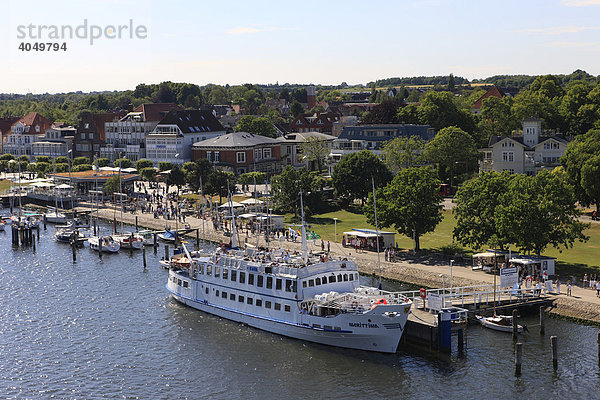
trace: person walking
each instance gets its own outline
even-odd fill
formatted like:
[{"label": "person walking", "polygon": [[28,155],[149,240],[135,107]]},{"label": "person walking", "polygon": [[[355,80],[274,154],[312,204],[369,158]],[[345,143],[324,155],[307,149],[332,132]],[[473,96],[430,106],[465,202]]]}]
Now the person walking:
[{"label": "person walking", "polygon": [[596,287],[597,297],[600,297],[600,281],[597,281],[596,283]]},{"label": "person walking", "polygon": [[571,296],[572,294],[572,287],[571,280],[568,280],[567,285],[567,296]]},{"label": "person walking", "polygon": [[327,244],[327,253],[330,253],[330,241],[328,241]]},{"label": "person walking", "polygon": [[560,294],[561,292],[561,284],[560,279],[557,275],[556,283],[557,293]]}]

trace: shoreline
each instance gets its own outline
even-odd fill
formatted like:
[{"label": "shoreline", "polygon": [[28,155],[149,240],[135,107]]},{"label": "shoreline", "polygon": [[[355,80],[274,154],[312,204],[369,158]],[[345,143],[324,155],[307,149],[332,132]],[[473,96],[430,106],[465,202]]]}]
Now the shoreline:
[{"label": "shoreline", "polygon": [[[432,288],[442,287],[443,279],[440,274],[447,278],[451,275],[448,266],[441,264],[425,264],[405,260],[390,263],[381,259],[381,274],[383,278],[421,287]],[[596,290],[573,287],[574,297],[568,297],[564,294],[550,295],[553,301],[553,306],[548,310],[548,314],[559,318],[563,318],[587,325],[600,326],[600,299],[594,296],[595,301],[587,301],[578,295],[582,291],[592,293]],[[377,260],[377,254],[366,252],[356,253],[354,249],[342,247],[340,243],[331,243],[331,254],[339,256],[347,256],[356,259],[360,273],[364,275],[372,275],[377,276],[379,271]],[[488,284],[493,277],[480,271],[472,271],[470,266],[454,266],[453,284],[457,286],[466,286],[484,284]],[[155,219],[152,214],[143,214],[139,211],[134,214],[127,212],[123,212],[123,223],[128,225],[135,226],[135,219],[138,218],[138,227],[156,230],[164,230],[165,220],[161,218]],[[200,239],[217,243],[222,242],[229,242],[230,238],[219,232],[213,231],[211,220],[205,220],[205,235],[202,235],[202,220],[188,215],[186,221],[192,229],[199,229]],[[273,247],[279,247],[286,250],[301,251],[301,242],[277,241],[271,241]],[[115,210],[105,206],[98,211],[100,219],[111,222],[115,216]],[[91,216],[95,214],[95,208],[82,205],[74,208],[79,212],[90,212]],[[320,242],[316,246],[309,241],[309,249],[320,251]],[[238,233],[241,242],[246,238],[251,239],[243,233]],[[175,220],[169,220],[168,225],[174,230]],[[121,214],[117,209],[116,215],[117,221]],[[264,238],[260,242],[264,246]]]}]

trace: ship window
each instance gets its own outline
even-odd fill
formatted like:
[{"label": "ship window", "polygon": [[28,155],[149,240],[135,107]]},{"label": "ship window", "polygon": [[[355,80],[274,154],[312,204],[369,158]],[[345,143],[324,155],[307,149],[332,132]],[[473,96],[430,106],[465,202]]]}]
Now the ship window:
[{"label": "ship window", "polygon": [[330,277],[329,275],[329,283],[334,283],[336,282],[336,278],[335,275],[331,275]]},{"label": "ship window", "polygon": [[302,287],[305,288],[307,287],[307,281],[303,281],[302,283]]},{"label": "ship window", "polygon": [[348,276],[349,275],[345,274],[344,274],[343,278],[344,276],[344,281],[348,281]]},{"label": "ship window", "polygon": [[311,279],[309,281],[309,287],[311,287],[315,286],[314,281],[315,280]]},{"label": "ship window", "polygon": [[198,272],[199,274],[203,274],[203,264],[199,264],[198,267]]},{"label": "ship window", "polygon": [[339,282],[343,281],[341,280],[343,279],[341,274],[339,274],[337,280]]},{"label": "ship window", "polygon": [[254,279],[255,275],[251,273],[249,273],[248,276],[248,284],[250,285],[254,285]]},{"label": "ship window", "polygon": [[223,291],[221,295],[223,296],[221,297],[226,299],[227,297],[227,292]]},{"label": "ship window", "polygon": [[181,286],[182,282],[181,278],[180,280],[179,278],[177,284],[178,282],[178,286]]},{"label": "ship window", "polygon": [[274,305],[274,309],[280,311],[281,309],[281,304],[279,303],[275,303]]},{"label": "ship window", "polygon": [[231,293],[233,294],[230,294],[230,300],[235,301],[235,294]]},{"label": "ship window", "polygon": [[253,299],[250,297],[248,297],[247,300],[247,304],[252,305],[253,303]]},{"label": "ship window", "polygon": [[237,271],[233,270],[231,270],[231,281],[236,281],[237,279]]},{"label": "ship window", "polygon": [[286,305],[288,304],[284,305],[284,311],[289,312],[290,312],[290,305]]},{"label": "ship window", "polygon": [[206,274],[209,275],[213,274],[212,273],[212,266],[211,264],[207,264],[206,270]]},{"label": "ship window", "polygon": [[352,281],[354,280],[354,275],[352,274],[349,275],[349,280]]},{"label": "ship window", "polygon": [[281,290],[282,288],[282,279],[278,279],[280,278],[276,279],[276,290]]},{"label": "ship window", "polygon": [[264,279],[262,275],[258,275],[257,278],[257,286],[259,287],[263,287],[263,281]]},{"label": "ship window", "polygon": [[316,278],[315,281],[316,286],[322,285],[321,284],[321,280],[320,278]]},{"label": "ship window", "polygon": [[271,307],[271,302],[269,301],[265,301],[265,308],[266,308],[270,309]]},{"label": "ship window", "polygon": [[267,277],[266,286],[267,289],[272,289],[273,283],[273,278],[271,277]]},{"label": "ship window", "polygon": [[244,296],[238,296],[238,301],[242,303],[243,303],[245,299],[244,300]]},{"label": "ship window", "polygon": [[228,269],[225,269],[224,267],[222,277],[224,279],[228,279]]},{"label": "ship window", "polygon": [[261,307],[262,305],[262,300],[260,299],[256,299],[256,306]]},{"label": "ship window", "polygon": [[188,281],[183,281],[183,287],[185,288],[189,287],[189,285]]},{"label": "ship window", "polygon": [[292,292],[292,281],[288,279],[286,279],[286,283],[285,290],[287,292]]},{"label": "ship window", "polygon": [[214,273],[215,271],[214,275],[215,277],[219,277],[220,275],[220,268],[219,266],[215,266]]},{"label": "ship window", "polygon": [[[219,290],[216,290],[216,295],[218,298],[219,294]],[[213,290],[214,290],[214,289],[213,288]]]},{"label": "ship window", "polygon": [[208,296],[209,290],[208,285],[205,290],[205,292]]},{"label": "ship window", "polygon": [[240,271],[239,276],[239,282],[241,283],[245,283],[245,272]]}]

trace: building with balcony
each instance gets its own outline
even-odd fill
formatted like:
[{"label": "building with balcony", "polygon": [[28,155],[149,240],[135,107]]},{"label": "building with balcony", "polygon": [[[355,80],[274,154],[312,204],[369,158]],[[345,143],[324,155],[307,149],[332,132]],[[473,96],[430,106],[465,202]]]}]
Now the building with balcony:
[{"label": "building with balcony", "polygon": [[105,123],[105,144],[100,147],[100,157],[107,158],[113,161],[121,156],[129,159],[135,162],[140,159],[146,158],[146,136],[151,133],[159,122],[165,117],[168,112],[174,109],[182,109],[174,103],[155,103],[153,104],[143,104],[117,121]]},{"label": "building with balcony", "polygon": [[276,139],[244,132],[234,132],[196,143],[193,146],[193,160],[206,159],[214,164],[216,168],[232,172],[237,175],[249,172],[264,172],[269,175],[278,173],[282,170],[281,161],[280,142]]},{"label": "building with balcony", "polygon": [[194,143],[217,137],[226,133],[226,130],[217,119],[212,112],[208,111],[194,110],[180,110],[174,109],[169,112],[156,126],[146,139],[146,157],[158,165],[158,162],[165,161],[182,164],[192,160],[192,147]]},{"label": "building with balcony", "polygon": [[76,133],[76,128],[64,123],[54,123],[50,128],[46,130],[44,138],[37,141],[32,144],[32,157],[43,156],[55,157],[62,156],[67,156],[69,151],[72,147],[73,139]]},{"label": "building with balcony", "polygon": [[33,143],[39,140],[44,140],[46,131],[52,127],[52,121],[44,117],[40,114],[36,112],[31,112],[11,125],[10,133],[2,137],[3,141],[3,149],[4,153],[10,153],[17,157],[22,155],[33,156]]},{"label": "building with balcony", "polygon": [[125,116],[126,112],[110,113],[93,113],[85,111],[81,115],[77,131],[74,137],[73,143],[74,157],[79,157],[84,156],[92,160],[100,155],[100,149],[105,143],[105,124],[109,122],[115,122]]},{"label": "building with balcony", "polygon": [[281,159],[284,167],[290,165],[297,169],[304,167],[311,169],[310,161],[306,159],[302,153],[302,144],[308,140],[318,140],[323,142],[326,147],[330,150],[335,139],[335,136],[313,131],[314,132],[303,132],[289,133],[276,139],[281,145]]},{"label": "building with balcony", "polygon": [[521,136],[504,137],[491,136],[488,147],[480,150],[483,155],[480,165],[480,172],[498,171],[497,172],[507,171],[521,174],[534,175],[543,169],[552,169],[560,165],[559,160],[566,150],[567,146],[571,139],[560,134],[542,135],[541,120],[537,118],[529,118],[522,121],[523,131]]}]

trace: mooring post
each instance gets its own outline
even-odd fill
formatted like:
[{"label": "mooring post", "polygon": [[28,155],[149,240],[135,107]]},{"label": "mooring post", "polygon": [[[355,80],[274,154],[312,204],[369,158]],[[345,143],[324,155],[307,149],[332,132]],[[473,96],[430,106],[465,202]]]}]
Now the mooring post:
[{"label": "mooring post", "polygon": [[458,349],[459,353],[463,353],[464,349],[464,330],[462,326],[458,331]]},{"label": "mooring post", "polygon": [[598,353],[598,365],[600,368],[600,333],[599,331],[597,337]]},{"label": "mooring post", "polygon": [[71,236],[71,241],[70,239],[71,244],[73,260],[73,262],[76,262],[76,243],[75,236],[74,232]]},{"label": "mooring post", "polygon": [[98,245],[99,258],[102,259],[102,238],[99,234],[98,238],[99,246]]},{"label": "mooring post", "polygon": [[139,231],[138,226],[138,217],[136,214],[135,219],[135,227],[137,233]]},{"label": "mooring post", "polygon": [[40,240],[40,230],[39,226],[36,228],[37,232],[37,239],[39,243]]},{"label": "mooring post", "polygon": [[133,245],[134,237],[133,232],[131,232],[130,237],[129,246],[130,244],[130,255],[133,251],[133,247],[134,249]]},{"label": "mooring post", "polygon": [[557,337],[555,336],[551,336],[552,359],[553,369],[556,371],[558,367],[557,346]]},{"label": "mooring post", "polygon": [[97,221],[95,220],[93,220],[93,223],[94,235],[97,235]]},{"label": "mooring post", "polygon": [[165,260],[168,261],[169,261],[169,248],[168,244],[165,244]]},{"label": "mooring post", "polygon": [[143,262],[143,267],[145,271],[147,267],[146,252],[146,248],[144,247],[142,248]]},{"label": "mooring post", "polygon": [[512,336],[514,341],[516,341],[518,337],[518,327],[517,314],[517,310],[515,309],[513,309],[512,314]]},{"label": "mooring post", "polygon": [[194,250],[199,251],[200,246],[199,235],[199,228],[197,228],[196,231],[196,249]]},{"label": "mooring post", "polygon": [[517,377],[521,375],[522,357],[522,343],[516,343],[515,352],[515,368],[514,373]]},{"label": "mooring post", "polygon": [[[47,230],[47,218],[45,214],[43,216],[43,222],[44,230]],[[58,212],[57,210],[56,212]]]},{"label": "mooring post", "polygon": [[544,306],[541,306],[539,312],[540,310],[540,317],[539,315],[540,321],[540,334],[543,335],[545,334],[545,313]]},{"label": "mooring post", "polygon": [[37,251],[36,250],[36,247],[35,240],[32,241],[33,248],[33,252]]}]

